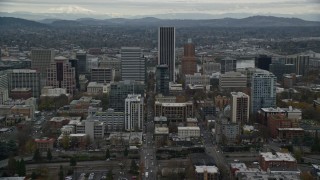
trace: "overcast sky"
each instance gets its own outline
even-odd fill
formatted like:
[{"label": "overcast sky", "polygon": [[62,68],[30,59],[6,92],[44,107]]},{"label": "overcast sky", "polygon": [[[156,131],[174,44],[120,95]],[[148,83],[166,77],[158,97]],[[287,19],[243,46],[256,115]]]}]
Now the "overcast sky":
[{"label": "overcast sky", "polygon": [[66,10],[66,8],[75,7],[76,11],[85,11],[100,14],[111,14],[119,16],[127,15],[145,15],[173,13],[206,13],[213,14],[236,13],[268,14],[292,14],[293,16],[296,14],[320,14],[320,0],[0,0],[0,12],[9,12],[20,11],[41,13],[52,12],[62,12]]}]

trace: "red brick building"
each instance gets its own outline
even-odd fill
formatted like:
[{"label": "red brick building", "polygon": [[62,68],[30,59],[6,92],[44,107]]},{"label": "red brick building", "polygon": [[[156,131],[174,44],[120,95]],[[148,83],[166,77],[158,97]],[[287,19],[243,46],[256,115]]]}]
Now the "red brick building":
[{"label": "red brick building", "polygon": [[184,56],[182,58],[181,63],[182,73],[183,75],[190,74],[192,75],[197,72],[196,58],[195,55],[195,48],[194,44],[191,43],[191,41],[188,41],[188,43],[184,45]]},{"label": "red brick building", "polygon": [[277,152],[273,153],[269,152],[264,152],[266,153],[260,153],[259,160],[259,162],[261,170],[266,171],[269,169],[274,168],[293,169],[297,169],[297,162],[295,158],[289,153],[283,153]]},{"label": "red brick building", "polygon": [[16,89],[12,89],[10,93],[10,97],[13,99],[28,99],[32,97],[33,97],[31,88],[14,88]]},{"label": "red brick building", "polygon": [[43,138],[41,139],[35,139],[35,141],[37,149],[39,149],[40,152],[47,152],[49,148],[51,150],[53,149],[54,139],[52,138]]},{"label": "red brick building", "polygon": [[[267,126],[271,134],[271,137],[274,138],[282,138],[280,137],[287,139],[290,137],[292,138],[294,136],[300,136],[301,134],[301,129],[302,131],[302,136],[303,134],[303,130],[300,128],[299,127],[299,123],[295,120],[288,119],[285,114],[275,114],[268,117],[268,119]],[[279,136],[280,134],[281,136],[281,137]]]}]

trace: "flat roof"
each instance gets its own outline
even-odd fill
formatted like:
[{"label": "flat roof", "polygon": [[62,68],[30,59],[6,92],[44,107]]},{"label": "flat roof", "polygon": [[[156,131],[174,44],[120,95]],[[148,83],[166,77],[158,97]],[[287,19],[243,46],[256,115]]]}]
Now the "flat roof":
[{"label": "flat roof", "polygon": [[195,171],[198,173],[202,173],[206,172],[211,173],[218,173],[218,168],[215,166],[195,166]]},{"label": "flat roof", "polygon": [[279,131],[304,131],[304,129],[302,128],[278,128]]},{"label": "flat roof", "polygon": [[278,152],[274,153],[268,152],[263,152],[259,154],[266,160],[264,161],[289,161],[294,162],[297,160],[289,153],[284,153]]},{"label": "flat roof", "polygon": [[189,127],[178,127],[178,131],[179,129],[182,130],[199,130],[201,129],[197,126],[193,126]]}]

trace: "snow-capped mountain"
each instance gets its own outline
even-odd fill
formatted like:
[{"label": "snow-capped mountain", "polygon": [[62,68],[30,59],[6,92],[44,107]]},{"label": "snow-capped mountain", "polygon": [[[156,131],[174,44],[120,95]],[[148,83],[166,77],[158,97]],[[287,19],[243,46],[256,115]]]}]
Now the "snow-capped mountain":
[{"label": "snow-capped mountain", "polygon": [[92,10],[88,9],[78,6],[64,6],[62,7],[51,8],[47,11],[50,13],[56,13],[73,14],[96,14],[96,12]]}]

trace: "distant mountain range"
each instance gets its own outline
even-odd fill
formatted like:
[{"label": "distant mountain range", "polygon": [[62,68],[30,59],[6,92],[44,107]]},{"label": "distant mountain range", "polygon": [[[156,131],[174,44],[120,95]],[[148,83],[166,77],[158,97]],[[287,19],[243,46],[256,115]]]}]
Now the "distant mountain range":
[{"label": "distant mountain range", "polygon": [[[82,18],[92,18],[101,20],[115,18],[139,19],[148,17],[152,17],[160,19],[192,19],[196,20],[201,19],[220,19],[228,17],[229,18],[237,18],[235,19],[245,18],[253,16],[257,16],[258,14],[254,14],[250,13],[229,13],[219,14],[197,13],[169,13],[161,14],[139,15],[134,15],[130,16],[109,14],[108,13],[104,14],[100,14],[91,10],[76,6],[69,6],[65,7],[55,8],[49,9],[47,13],[18,12],[10,12],[12,13],[4,12],[0,12],[0,17],[12,17],[21,18],[25,19],[38,21],[44,19],[53,19],[70,20],[74,20]],[[303,14],[295,14],[294,17],[305,20],[314,21],[320,21],[320,13],[316,14],[312,13],[305,13]],[[290,14],[260,14],[258,15],[265,16],[270,16],[291,18],[294,15]]]},{"label": "distant mountain range", "polygon": [[8,17],[0,17],[0,25],[3,27],[22,26],[39,27],[62,26],[146,26],[153,27],[164,26],[187,27],[283,27],[306,26],[320,26],[320,22],[316,21],[306,21],[301,19],[295,18],[288,18],[269,16],[254,16],[240,19],[231,18],[215,19],[193,20],[184,19],[180,20],[176,19],[160,19],[152,17],[148,17],[136,19],[117,18],[107,19],[102,20],[90,18],[83,18],[75,20],[44,19],[38,22],[23,19]]}]

